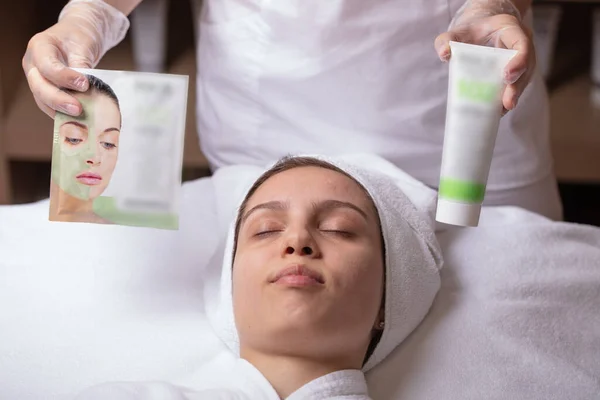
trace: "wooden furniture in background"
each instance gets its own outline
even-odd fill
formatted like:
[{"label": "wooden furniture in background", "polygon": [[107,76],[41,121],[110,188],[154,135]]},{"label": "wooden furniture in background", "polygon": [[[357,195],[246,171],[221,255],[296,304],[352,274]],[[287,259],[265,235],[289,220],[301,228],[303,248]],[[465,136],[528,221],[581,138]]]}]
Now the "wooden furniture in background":
[{"label": "wooden furniture in background", "polygon": [[[8,163],[4,154],[3,135],[1,134],[2,130],[0,127],[0,204],[8,204],[11,197],[11,188],[9,184],[9,178]],[[2,92],[0,89],[0,124],[3,120],[3,109]],[[2,79],[2,72],[0,69],[0,83]]]},{"label": "wooden furniture in background", "polygon": [[24,50],[34,28],[33,1],[28,0],[20,1],[4,1],[0,3],[0,37],[2,41],[2,54],[0,58],[0,204],[11,203],[10,162],[7,140],[6,119],[10,113],[11,105],[14,101],[17,90],[24,78],[21,62]]},{"label": "wooden furniture in background", "polygon": [[552,94],[550,102],[551,122],[551,143],[555,164],[555,170],[560,181],[572,183],[600,183],[600,104],[594,106],[590,99],[592,90],[600,90],[593,87],[589,74],[584,74],[575,78],[567,84],[556,89]]},{"label": "wooden furniture in background", "polygon": [[600,7],[600,0],[564,0],[562,1],[535,1],[534,4],[552,3],[563,6],[563,15],[560,22],[553,65],[549,79],[551,127],[550,140],[554,161],[554,168],[559,182],[571,184],[600,184],[600,102],[592,100],[592,93],[599,90],[591,81],[592,16],[590,11]]}]

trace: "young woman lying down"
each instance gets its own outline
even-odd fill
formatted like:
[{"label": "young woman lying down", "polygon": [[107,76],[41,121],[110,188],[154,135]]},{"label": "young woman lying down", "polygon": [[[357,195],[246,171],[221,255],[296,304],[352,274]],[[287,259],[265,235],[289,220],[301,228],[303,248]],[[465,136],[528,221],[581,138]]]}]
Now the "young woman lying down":
[{"label": "young woman lying down", "polygon": [[220,301],[212,321],[217,334],[239,358],[231,368],[207,378],[194,387],[180,387],[164,382],[110,383],[96,386],[80,394],[76,399],[146,400],[217,399],[329,399],[336,398],[369,399],[364,373],[379,363],[413,331],[427,313],[440,286],[439,271],[443,262],[431,224],[420,214],[391,179],[379,173],[319,157],[288,157],[278,162],[251,186],[241,204],[230,231],[223,264]]}]

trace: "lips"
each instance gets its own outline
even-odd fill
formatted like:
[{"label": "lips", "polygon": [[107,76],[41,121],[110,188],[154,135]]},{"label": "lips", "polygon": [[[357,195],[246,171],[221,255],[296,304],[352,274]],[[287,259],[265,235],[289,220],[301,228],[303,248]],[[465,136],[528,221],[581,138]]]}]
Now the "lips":
[{"label": "lips", "polygon": [[95,185],[99,184],[102,180],[101,176],[97,174],[89,172],[85,172],[76,176],[76,179],[81,183],[88,185]]},{"label": "lips", "polygon": [[318,272],[304,265],[295,264],[287,267],[277,272],[270,282],[273,283],[295,286],[304,286],[321,285],[325,283],[323,276]]}]

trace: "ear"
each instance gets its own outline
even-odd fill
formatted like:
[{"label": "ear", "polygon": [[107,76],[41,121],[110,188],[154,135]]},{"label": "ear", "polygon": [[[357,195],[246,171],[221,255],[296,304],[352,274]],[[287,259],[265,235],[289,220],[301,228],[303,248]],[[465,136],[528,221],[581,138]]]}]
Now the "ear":
[{"label": "ear", "polygon": [[383,331],[383,330],[385,327],[385,321],[384,310],[382,307],[379,312],[373,328],[376,331]]}]

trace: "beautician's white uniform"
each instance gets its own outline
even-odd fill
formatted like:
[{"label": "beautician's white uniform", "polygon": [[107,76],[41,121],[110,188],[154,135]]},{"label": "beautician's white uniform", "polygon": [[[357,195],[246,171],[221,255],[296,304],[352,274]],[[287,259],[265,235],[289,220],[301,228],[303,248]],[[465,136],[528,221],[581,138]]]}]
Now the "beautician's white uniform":
[{"label": "beautician's white uniform", "polygon": [[[202,10],[198,3],[198,103],[197,116],[202,147],[213,168],[231,164],[247,163],[260,165],[291,152],[316,153],[372,152],[381,155],[429,186],[437,187],[441,163],[447,92],[448,66],[439,60],[433,46],[436,36],[445,31],[463,0],[323,0],[205,0]],[[519,101],[518,107],[502,119],[489,180],[486,204],[518,205],[556,219],[561,218],[561,207],[554,177],[548,140],[549,124],[547,96],[541,75],[537,73]]]}]

